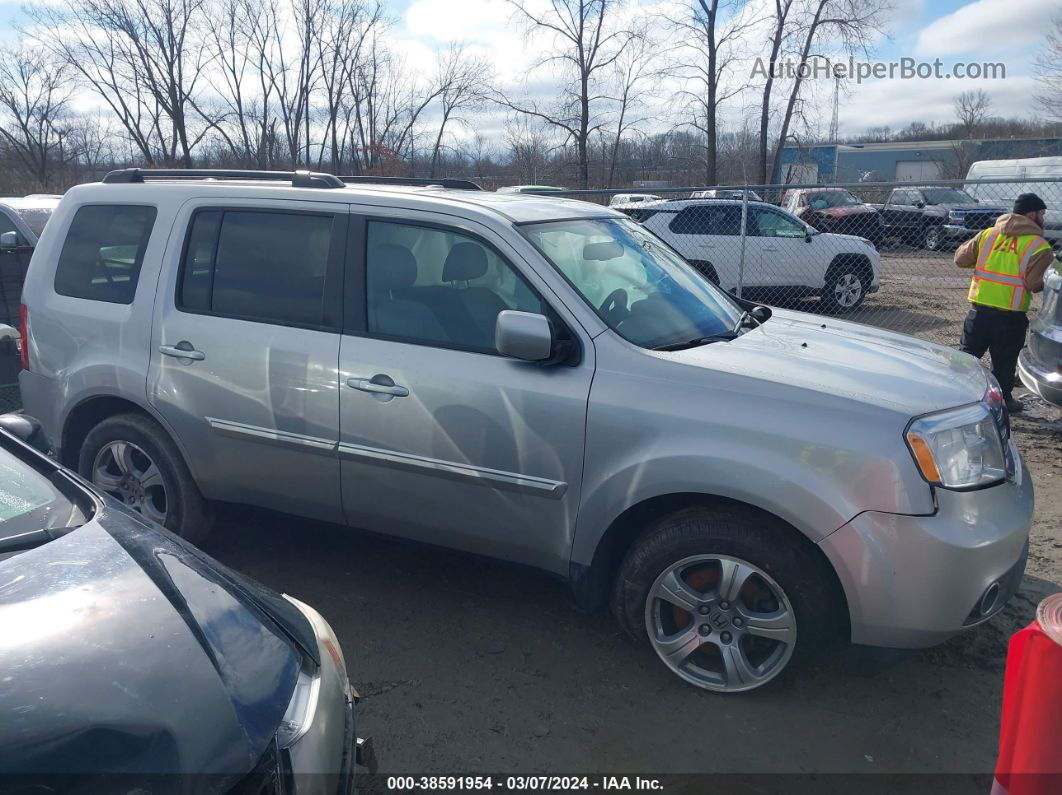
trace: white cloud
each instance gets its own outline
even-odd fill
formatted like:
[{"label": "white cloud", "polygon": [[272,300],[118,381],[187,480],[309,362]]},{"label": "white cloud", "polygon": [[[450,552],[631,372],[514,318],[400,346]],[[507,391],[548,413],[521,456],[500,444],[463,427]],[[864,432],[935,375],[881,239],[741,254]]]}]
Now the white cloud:
[{"label": "white cloud", "polygon": [[1012,53],[1024,61],[1030,48],[1034,48],[1042,41],[1045,30],[1060,10],[1058,0],[975,0],[952,13],[936,19],[921,31],[915,45],[915,55],[931,57],[963,54],[974,55]]}]

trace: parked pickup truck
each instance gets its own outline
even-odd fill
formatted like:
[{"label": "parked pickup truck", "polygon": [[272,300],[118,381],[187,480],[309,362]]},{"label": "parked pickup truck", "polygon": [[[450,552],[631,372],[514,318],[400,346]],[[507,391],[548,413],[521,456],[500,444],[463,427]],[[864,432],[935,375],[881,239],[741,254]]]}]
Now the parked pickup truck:
[{"label": "parked pickup truck", "polygon": [[1006,207],[982,203],[963,190],[947,186],[929,187],[912,186],[894,189],[883,205],[871,205],[880,211],[886,236],[898,237],[908,244],[936,251],[948,246],[961,243],[984,229],[992,226],[998,216],[1008,211]]}]

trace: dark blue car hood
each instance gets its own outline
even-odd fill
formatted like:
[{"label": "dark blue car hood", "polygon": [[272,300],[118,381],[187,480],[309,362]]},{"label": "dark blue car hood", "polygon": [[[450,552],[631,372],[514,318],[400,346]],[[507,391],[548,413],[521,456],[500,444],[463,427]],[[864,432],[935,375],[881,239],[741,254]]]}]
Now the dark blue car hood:
[{"label": "dark blue car hood", "polygon": [[296,638],[309,626],[297,618],[278,621],[263,606],[273,593],[238,577],[176,538],[119,509],[108,507],[87,525],[55,541],[0,562],[0,774],[199,774],[217,784],[245,775],[268,748],[290,698],[306,648]]}]

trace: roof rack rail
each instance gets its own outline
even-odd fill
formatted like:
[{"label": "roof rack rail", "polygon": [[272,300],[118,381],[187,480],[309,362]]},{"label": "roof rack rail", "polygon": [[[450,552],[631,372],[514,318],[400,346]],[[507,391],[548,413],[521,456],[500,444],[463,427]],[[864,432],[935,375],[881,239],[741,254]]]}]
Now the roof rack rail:
[{"label": "roof rack rail", "polygon": [[457,190],[483,191],[482,187],[476,183],[469,180],[445,178],[434,179],[428,178],[415,178],[363,175],[361,176],[340,176],[339,179],[348,184],[368,184],[422,186],[437,186]]},{"label": "roof rack rail", "polygon": [[210,179],[233,180],[290,181],[291,187],[312,188],[343,188],[345,183],[333,175],[302,170],[292,171],[225,170],[219,169],[153,169],[128,168],[108,172],[101,181],[106,184],[121,184],[142,183],[149,179],[206,180]]}]

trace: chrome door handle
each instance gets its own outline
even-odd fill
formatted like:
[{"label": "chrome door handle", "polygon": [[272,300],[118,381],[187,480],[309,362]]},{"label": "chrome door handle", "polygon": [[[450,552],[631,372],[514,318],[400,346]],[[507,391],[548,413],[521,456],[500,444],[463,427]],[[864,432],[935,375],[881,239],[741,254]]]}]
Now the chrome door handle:
[{"label": "chrome door handle", "polygon": [[196,361],[201,361],[205,359],[205,355],[202,351],[195,350],[190,343],[183,341],[176,346],[170,346],[162,345],[158,349],[161,354],[168,356]]},{"label": "chrome door handle", "polygon": [[[402,386],[393,383],[392,379],[386,376],[376,375],[372,379],[360,378],[350,378],[346,381],[348,386],[361,391],[395,397],[405,397],[409,395],[409,390]],[[392,383],[380,383],[385,380]]]},{"label": "chrome door handle", "polygon": [[779,250],[775,247],[771,246],[765,246],[761,248],[761,251],[775,251]]}]

